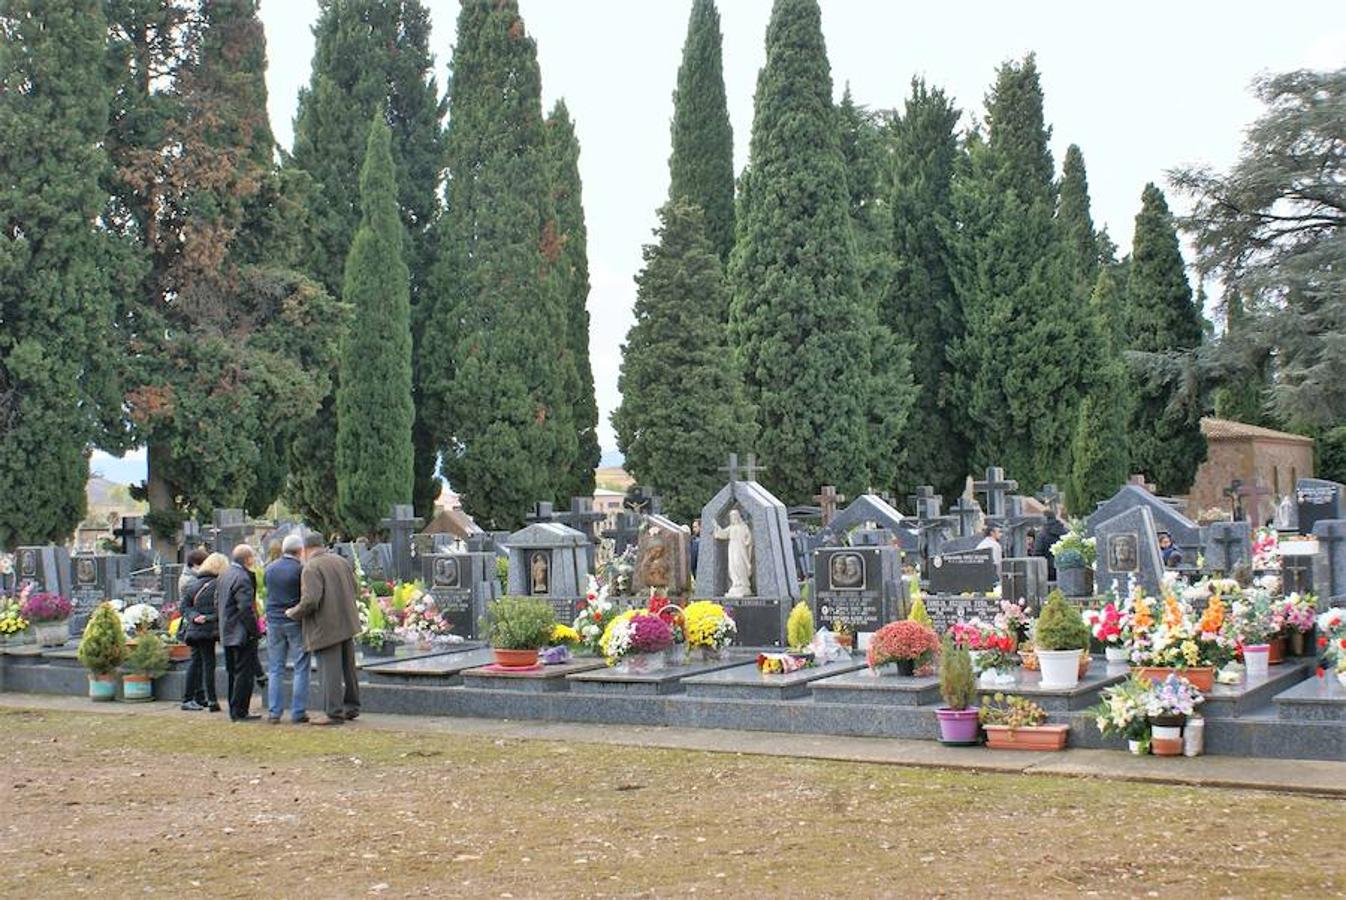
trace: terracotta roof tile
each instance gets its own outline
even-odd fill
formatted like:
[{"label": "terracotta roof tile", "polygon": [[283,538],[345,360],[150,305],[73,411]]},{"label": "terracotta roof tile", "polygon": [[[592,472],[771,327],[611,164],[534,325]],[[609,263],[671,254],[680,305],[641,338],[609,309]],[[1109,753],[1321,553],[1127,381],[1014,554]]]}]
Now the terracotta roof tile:
[{"label": "terracotta roof tile", "polygon": [[1275,430],[1225,419],[1206,417],[1201,420],[1201,432],[1209,440],[1260,439],[1265,439],[1310,444],[1314,443],[1312,439],[1304,436]]}]

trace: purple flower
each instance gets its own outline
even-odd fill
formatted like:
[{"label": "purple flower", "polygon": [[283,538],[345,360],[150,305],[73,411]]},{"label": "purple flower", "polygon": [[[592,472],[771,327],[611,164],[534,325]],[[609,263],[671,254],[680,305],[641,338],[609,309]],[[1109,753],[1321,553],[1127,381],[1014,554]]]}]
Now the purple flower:
[{"label": "purple flower", "polygon": [[20,608],[20,615],[31,622],[39,623],[63,621],[69,618],[73,609],[71,602],[58,594],[41,592],[32,594],[23,601]]},{"label": "purple flower", "polygon": [[631,619],[631,647],[634,652],[649,653],[662,651],[672,644],[673,636],[669,625],[656,615],[646,614],[638,614]]}]

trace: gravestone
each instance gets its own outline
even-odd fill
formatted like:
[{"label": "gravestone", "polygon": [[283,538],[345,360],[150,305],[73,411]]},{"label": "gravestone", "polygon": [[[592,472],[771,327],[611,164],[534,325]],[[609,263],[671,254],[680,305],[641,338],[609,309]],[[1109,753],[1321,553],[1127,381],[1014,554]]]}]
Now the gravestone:
[{"label": "gravestone", "polygon": [[1040,527],[1048,521],[1045,516],[1031,514],[1025,510],[1026,497],[1014,495],[1006,498],[1006,510],[1004,535],[1007,546],[1007,556],[1017,558],[1027,557],[1027,533],[1030,528]]},{"label": "gravestone", "polygon": [[818,626],[832,627],[833,623],[843,623],[856,633],[871,633],[888,623],[905,617],[907,611],[897,551],[889,547],[825,547],[815,551],[814,579],[811,603]]},{"label": "gravestone", "polygon": [[1125,593],[1130,577],[1150,596],[1159,596],[1163,567],[1158,548],[1155,518],[1147,506],[1135,506],[1098,524],[1094,530],[1097,541],[1096,564],[1096,591],[1100,593],[1108,591],[1116,580],[1119,593]]},{"label": "gravestone", "polygon": [[122,515],[118,528],[113,531],[113,536],[121,542],[121,553],[129,558],[133,568],[140,568],[149,564],[149,557],[143,542],[144,538],[149,535],[150,531],[145,525],[142,517]]},{"label": "gravestone", "polygon": [[1323,565],[1318,559],[1321,549],[1316,539],[1299,537],[1295,538],[1282,538],[1279,544],[1279,551],[1281,562],[1281,571],[1282,593],[1287,594],[1296,592],[1301,594],[1316,593],[1314,571]]},{"label": "gravestone", "polygon": [[675,597],[685,596],[690,587],[690,529],[673,521],[662,515],[646,515],[638,538],[633,587],[637,595],[647,595],[652,587],[664,596]]},{"label": "gravestone", "polygon": [[917,488],[917,493],[909,497],[914,506],[917,524],[917,549],[921,578],[929,578],[929,562],[932,558],[941,554],[943,545],[948,538],[950,530],[957,522],[957,516],[941,515],[942,496],[935,494],[932,485],[923,485]]},{"label": "gravestone", "polygon": [[589,541],[583,533],[557,522],[538,522],[510,535],[508,539],[508,594],[544,598],[552,605],[558,623],[571,624],[577,613],[576,605],[587,593]]},{"label": "gravestone", "polygon": [[947,633],[954,624],[968,621],[974,618],[990,623],[999,611],[999,598],[966,594],[925,594],[922,599],[935,631],[942,635]]},{"label": "gravestone", "polygon": [[839,546],[847,533],[862,529],[886,532],[901,540],[904,534],[909,540],[917,533],[908,520],[884,498],[874,493],[866,493],[858,497],[843,510],[835,514],[819,532],[818,537],[823,546]]},{"label": "gravestone", "polygon": [[1204,528],[1205,546],[1205,572],[1230,575],[1241,561],[1251,565],[1252,557],[1251,535],[1252,531],[1251,523],[1246,521],[1212,523]]},{"label": "gravestone", "polygon": [[1042,557],[1007,557],[1002,560],[1000,574],[1001,598],[1017,603],[1025,601],[1031,610],[1039,609],[1048,592],[1048,573],[1047,560]]},{"label": "gravestone", "polygon": [[930,592],[938,594],[983,594],[993,590],[999,582],[999,574],[991,548],[970,548],[964,550],[956,547],[952,550],[946,545],[944,553],[931,559]]},{"label": "gravestone", "polygon": [[1318,553],[1315,559],[1313,580],[1321,605],[1339,605],[1346,600],[1346,520],[1320,520],[1314,524],[1312,533],[1318,544]]},{"label": "gravestone", "polygon": [[407,504],[393,504],[389,516],[381,521],[382,527],[386,529],[389,535],[390,573],[397,581],[410,581],[414,579],[415,565],[413,554],[412,536],[417,528],[423,524],[423,520],[415,515],[414,506]]},{"label": "gravestone", "polygon": [[810,531],[804,523],[791,520],[791,542],[797,578],[802,581],[812,578],[814,573],[814,551],[823,543],[818,533]]},{"label": "gravestone", "polygon": [[[571,497],[569,510],[555,514],[555,520],[583,533],[589,541],[589,566],[592,571],[596,565],[596,550],[600,537],[598,524],[606,519],[606,513],[593,509],[593,497]],[[658,498],[654,497],[648,501],[652,504],[657,504]]]},{"label": "gravestone", "polygon": [[69,626],[71,636],[76,638],[82,635],[85,626],[94,609],[104,601],[122,597],[130,590],[130,559],[121,554],[105,555],[81,554],[74,557],[71,564],[72,582],[69,595],[73,609]]},{"label": "gravestone", "polygon": [[1296,482],[1295,495],[1298,529],[1301,534],[1312,534],[1315,524],[1322,520],[1337,520],[1346,519],[1346,507],[1343,503],[1343,485],[1337,482],[1313,478],[1301,478]]},{"label": "gravestone", "polygon": [[451,633],[467,640],[478,639],[481,620],[488,604],[499,596],[499,583],[496,577],[494,551],[430,554],[419,557],[421,579],[440,611],[453,627]]},{"label": "gravestone", "polygon": [[179,562],[185,563],[189,554],[201,544],[201,526],[195,519],[185,519],[179,526],[177,541],[179,549]]},{"label": "gravestone", "polygon": [[613,541],[613,556],[621,556],[630,548],[638,543],[640,531],[640,514],[628,510],[624,510],[618,514],[614,527],[603,531],[602,536]]},{"label": "gravestone", "polygon": [[985,514],[987,518],[997,521],[1003,520],[1006,515],[1006,500],[1008,493],[1018,489],[1018,482],[1004,477],[1003,468],[993,466],[986,469],[984,479],[973,483],[974,491],[986,497]]},{"label": "gravestone", "polygon": [[[1184,568],[1193,566],[1202,549],[1202,534],[1198,525],[1161,498],[1157,497],[1144,487],[1136,484],[1127,484],[1108,500],[1101,503],[1086,521],[1086,535],[1096,536],[1099,524],[1133,508],[1145,508],[1149,511],[1156,530],[1167,531],[1184,556]],[[1097,584],[1100,590],[1106,590],[1107,584],[1099,580]]]},{"label": "gravestone", "polygon": [[[794,571],[790,530],[785,506],[753,478],[757,469],[753,458],[749,456],[747,466],[740,467],[736,455],[731,455],[727,469],[729,481],[702,510],[700,542],[696,580],[696,597],[715,599],[731,611],[738,629],[738,643],[742,646],[779,646],[785,642],[785,622],[790,610],[799,597],[799,584]],[[716,530],[729,525],[731,511],[737,511],[751,532],[751,574],[749,596],[726,598],[729,585],[728,543],[716,538]]]},{"label": "gravestone", "polygon": [[35,591],[54,593],[69,597],[71,588],[70,558],[65,547],[54,545],[20,547],[16,550],[14,562],[16,587],[21,589],[30,583]]},{"label": "gravestone", "polygon": [[983,517],[982,509],[976,502],[964,497],[960,497],[958,502],[947,511],[957,519],[958,536],[964,538],[974,537],[978,529],[978,523]]},{"label": "gravestone", "polygon": [[211,533],[211,546],[214,551],[230,555],[235,546],[243,542],[247,527],[245,510],[225,508],[213,510]]}]

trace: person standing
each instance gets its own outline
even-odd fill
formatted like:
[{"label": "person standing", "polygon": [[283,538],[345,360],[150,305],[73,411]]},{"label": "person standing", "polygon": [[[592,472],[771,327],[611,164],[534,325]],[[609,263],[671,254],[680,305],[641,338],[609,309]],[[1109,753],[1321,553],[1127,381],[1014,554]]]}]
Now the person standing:
[{"label": "person standing", "polygon": [[291,711],[291,721],[296,724],[309,722],[306,707],[310,678],[311,654],[304,648],[301,624],[286,617],[285,611],[299,602],[301,584],[303,540],[298,534],[289,534],[280,543],[281,555],[265,567],[264,578],[266,593],[265,615],[266,619],[269,674],[267,694],[268,702],[268,724],[280,723],[284,702],[283,692],[285,668],[293,653],[294,659]]},{"label": "person standing", "polygon": [[306,537],[299,603],[284,611],[286,616],[301,623],[305,648],[316,656],[326,718],[315,725],[341,725],[358,717],[361,708],[355,661],[354,637],[359,634],[358,590],[353,569],[350,563],[338,556],[328,553],[322,534],[312,533]]},{"label": "person standing", "polygon": [[238,722],[261,718],[249,713],[256,674],[257,650],[260,634],[256,610],[256,584],[251,570],[255,564],[255,552],[247,544],[240,544],[232,552],[232,562],[216,580],[216,594],[221,643],[224,647],[228,687],[228,697],[231,721]]},{"label": "person standing", "polygon": [[208,709],[212,712],[220,712],[216,687],[216,646],[219,636],[216,585],[217,578],[229,565],[229,559],[223,553],[213,553],[207,556],[201,551],[193,551],[193,556],[199,552],[202,556],[195,566],[196,572],[183,588],[180,601],[185,629],[184,641],[191,649],[191,658],[187,671],[182,709],[188,711]]},{"label": "person standing", "polygon": [[209,554],[203,549],[198,547],[190,551],[186,558],[183,570],[179,577],[178,584],[178,594],[180,604],[184,603],[187,597],[187,587],[197,576],[201,565],[207,559]]},{"label": "person standing", "polygon": [[1035,537],[1034,551],[1037,556],[1046,559],[1048,567],[1048,580],[1053,581],[1057,580],[1055,558],[1052,547],[1068,533],[1068,529],[1055,511],[1048,509],[1045,513],[1046,521]]},{"label": "person standing", "polygon": [[1002,534],[1000,526],[996,524],[988,524],[983,529],[983,537],[975,549],[990,549],[997,573],[1003,557]]}]

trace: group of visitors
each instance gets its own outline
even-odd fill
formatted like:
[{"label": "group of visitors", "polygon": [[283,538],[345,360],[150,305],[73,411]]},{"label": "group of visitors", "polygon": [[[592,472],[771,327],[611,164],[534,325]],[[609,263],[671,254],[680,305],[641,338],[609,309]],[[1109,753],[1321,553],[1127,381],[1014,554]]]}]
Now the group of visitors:
[{"label": "group of visitors", "polygon": [[[227,702],[231,721],[244,722],[263,718],[251,712],[254,684],[265,681],[267,723],[280,724],[284,710],[284,674],[291,663],[294,673],[290,704],[290,721],[299,725],[310,721],[307,710],[311,664],[316,659],[326,718],[314,724],[339,725],[359,717],[360,705],[353,638],[359,633],[358,591],[352,566],[341,557],[328,553],[322,535],[311,532],[305,539],[293,533],[282,540],[279,557],[267,564],[263,573],[265,605],[260,617],[257,608],[256,553],[249,545],[239,544],[228,558],[221,552],[194,551],[187,561],[191,578],[181,587],[181,611],[186,630],[185,639],[192,652],[182,710],[220,712],[216,689],[216,642],[223,646],[227,679]],[[263,680],[258,650],[265,635],[270,672]]]}]

